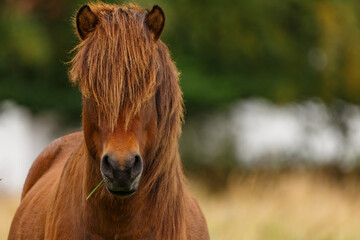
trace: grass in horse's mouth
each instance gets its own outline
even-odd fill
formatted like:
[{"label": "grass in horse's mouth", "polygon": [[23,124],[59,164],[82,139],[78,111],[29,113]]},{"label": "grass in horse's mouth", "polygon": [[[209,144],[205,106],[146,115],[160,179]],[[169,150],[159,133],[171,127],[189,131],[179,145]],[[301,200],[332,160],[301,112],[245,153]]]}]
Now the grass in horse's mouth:
[{"label": "grass in horse's mouth", "polygon": [[90,197],[95,191],[104,181],[104,179],[102,179],[102,180],[93,190],[87,197],[86,199],[87,201]]}]

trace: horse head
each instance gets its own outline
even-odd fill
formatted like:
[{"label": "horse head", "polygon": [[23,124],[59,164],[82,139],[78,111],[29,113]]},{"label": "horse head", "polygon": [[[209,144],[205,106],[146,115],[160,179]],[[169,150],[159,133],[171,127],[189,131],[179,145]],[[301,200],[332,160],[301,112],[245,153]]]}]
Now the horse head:
[{"label": "horse head", "polygon": [[132,195],[138,188],[147,159],[151,158],[156,140],[159,110],[157,108],[156,94],[162,84],[161,80],[166,67],[173,62],[164,63],[164,57],[160,50],[162,46],[159,39],[164,26],[165,17],[160,7],[154,6],[151,11],[145,11],[134,6],[120,8],[104,4],[92,6],[87,5],[83,6],[76,15],[76,27],[78,35],[82,42],[78,45],[78,51],[73,61],[73,67],[70,72],[73,81],[78,83],[83,99],[83,125],[85,141],[89,152],[93,159],[100,167],[100,171],[109,192],[116,196],[122,197]]}]

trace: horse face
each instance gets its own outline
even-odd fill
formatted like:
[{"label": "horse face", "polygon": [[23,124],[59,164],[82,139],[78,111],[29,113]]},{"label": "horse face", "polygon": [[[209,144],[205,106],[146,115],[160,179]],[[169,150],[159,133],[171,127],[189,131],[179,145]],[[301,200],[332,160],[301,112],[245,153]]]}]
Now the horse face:
[{"label": "horse face", "polygon": [[113,195],[123,197],[132,195],[138,188],[144,165],[144,161],[148,158],[154,142],[154,135],[156,124],[155,103],[154,99],[149,100],[142,108],[136,116],[129,122],[127,128],[123,117],[119,115],[117,123],[113,131],[103,124],[98,125],[95,109],[91,100],[85,98],[83,113],[83,124],[85,139],[88,149],[92,157],[99,161],[101,175],[104,179],[105,184],[109,192]]},{"label": "horse face", "polygon": [[76,16],[76,27],[79,38],[84,41],[74,59],[71,71],[72,80],[78,83],[83,96],[83,125],[85,141],[89,152],[93,159],[99,161],[101,174],[110,193],[119,196],[127,196],[133,194],[138,188],[144,165],[154,142],[157,117],[154,96],[148,100],[155,92],[158,71],[156,62],[161,62],[158,50],[159,45],[155,47],[164,27],[165,16],[160,7],[154,6],[151,11],[145,11],[128,8],[122,10],[118,8],[102,10],[85,5],[78,12]]}]

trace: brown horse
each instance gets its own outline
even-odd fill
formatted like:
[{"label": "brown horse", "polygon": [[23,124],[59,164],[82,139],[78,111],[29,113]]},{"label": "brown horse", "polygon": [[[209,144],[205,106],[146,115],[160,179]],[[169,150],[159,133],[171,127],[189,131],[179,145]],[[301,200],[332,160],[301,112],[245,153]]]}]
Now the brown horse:
[{"label": "brown horse", "polygon": [[[151,11],[146,11],[135,5],[117,6],[98,3],[84,6],[78,11],[75,21],[77,32],[82,42],[75,48],[77,52],[71,63],[70,77],[73,82],[77,83],[82,94],[83,108],[82,121],[83,131],[64,136],[54,141],[40,154],[31,167],[24,186],[20,205],[13,220],[8,239],[163,239],[167,240],[180,239],[209,239],[206,223],[202,213],[196,201],[184,186],[184,179],[178,148],[178,143],[183,115],[182,103],[182,94],[178,84],[178,72],[169,55],[168,49],[159,38],[163,29],[165,19],[162,9],[155,5]],[[105,183],[86,201],[88,195],[103,178]]]}]

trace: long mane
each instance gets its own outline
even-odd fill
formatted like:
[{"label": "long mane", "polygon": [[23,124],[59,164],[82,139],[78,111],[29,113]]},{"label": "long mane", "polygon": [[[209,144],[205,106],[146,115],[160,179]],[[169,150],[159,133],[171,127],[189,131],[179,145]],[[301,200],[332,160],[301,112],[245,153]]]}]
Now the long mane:
[{"label": "long mane", "polygon": [[[71,63],[70,78],[73,83],[78,83],[81,92],[84,97],[94,100],[98,115],[99,125],[102,120],[112,131],[117,121],[119,114],[123,114],[127,123],[139,110],[144,102],[153,96],[157,87],[161,83],[158,78],[165,74],[163,68],[172,64],[171,60],[163,56],[168,51],[162,47],[162,43],[152,41],[151,37],[144,23],[146,11],[141,10],[137,5],[129,5],[120,7],[101,3],[90,5],[91,9],[98,16],[99,21],[94,32],[75,48],[77,52]],[[166,75],[177,79],[178,74],[175,68],[170,66]]]}]

